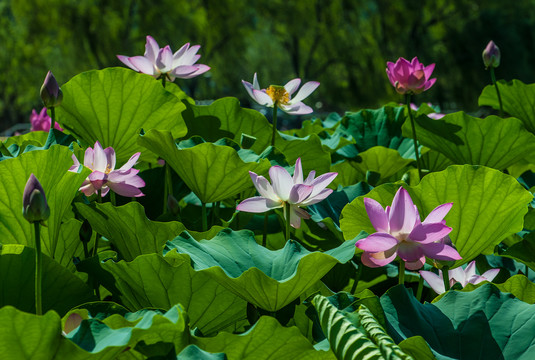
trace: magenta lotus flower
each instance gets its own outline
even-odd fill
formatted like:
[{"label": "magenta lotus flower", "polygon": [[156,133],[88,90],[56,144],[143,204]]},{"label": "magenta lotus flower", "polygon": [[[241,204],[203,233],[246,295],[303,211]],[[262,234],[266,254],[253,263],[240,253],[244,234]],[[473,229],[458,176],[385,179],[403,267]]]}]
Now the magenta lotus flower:
[{"label": "magenta lotus flower", "polygon": [[[145,186],[145,182],[137,175],[139,170],[133,168],[140,155],[139,152],[135,154],[120,168],[115,171],[116,159],[115,150],[111,147],[104,149],[98,141],[94,144],[94,149],[90,147],[86,150],[84,160],[84,166],[93,171],[82,184],[79,190],[87,196],[97,194],[100,189],[102,198],[108,193],[110,189],[121,196],[130,197],[137,197],[144,196],[140,189]],[[69,171],[76,171],[81,164],[73,153],[74,164]]]},{"label": "magenta lotus flower", "polygon": [[297,93],[294,98],[291,97],[298,88],[301,82],[299,78],[293,79],[283,86],[272,85],[265,89],[261,89],[257,79],[257,75],[255,72],[252,84],[246,81],[242,80],[242,82],[249,95],[259,104],[263,106],[270,107],[276,106],[285,112],[291,115],[299,115],[312,113],[313,109],[301,102],[307,97],[320,85],[320,82],[312,81],[305,83]]},{"label": "magenta lotus flower", "polygon": [[491,67],[496,68],[500,65],[501,55],[500,50],[496,44],[491,40],[487,45],[482,54],[483,61],[485,66],[485,68]]},{"label": "magenta lotus flower", "polygon": [[395,64],[391,62],[387,62],[387,67],[386,72],[391,83],[399,94],[418,94],[429,89],[436,82],[436,78],[430,79],[432,73],[436,64],[432,64],[426,67],[418,61],[417,57],[414,57],[411,62],[403,58],[398,59]]},{"label": "magenta lotus flower", "polygon": [[146,40],[145,52],[143,56],[139,56],[129,57],[121,55],[117,55],[118,59],[133,70],[150,75],[158,79],[165,76],[168,81],[174,81],[175,78],[188,79],[198,76],[210,70],[209,66],[202,64],[195,64],[201,57],[197,53],[201,45],[190,46],[188,42],[173,54],[169,45],[159,49],[158,43],[151,36],[147,36]]},{"label": "magenta lotus flower", "polygon": [[237,210],[246,212],[257,213],[262,213],[274,209],[283,207],[284,211],[284,215],[286,218],[286,204],[290,204],[290,223],[295,228],[300,228],[301,218],[308,219],[312,215],[299,207],[315,204],[325,199],[331,194],[333,190],[325,188],[334,180],[338,173],[327,173],[315,178],[315,171],[311,171],[306,179],[303,182],[303,176],[301,162],[300,158],[298,158],[295,165],[295,170],[293,176],[284,168],[280,166],[271,166],[269,173],[273,186],[264,176],[259,176],[253,172],[249,172],[255,187],[260,195],[255,197],[249,198],[244,200],[237,206]]},{"label": "magenta lotus flower", "polygon": [[[32,110],[32,114],[30,115],[31,131],[44,131],[49,132],[51,124],[51,119],[47,113],[47,108],[43,108],[38,114],[35,109]],[[54,124],[54,128],[60,131],[64,131],[57,122]]]},{"label": "magenta lotus flower", "polygon": [[[484,281],[488,281],[491,282],[499,273],[500,269],[490,269],[481,275],[477,275],[475,270],[475,260],[467,265],[465,269],[458,267],[448,271],[449,281],[449,286],[451,287],[458,281],[464,288],[468,283],[477,284]],[[441,294],[445,292],[445,289],[442,271],[438,270],[438,275],[430,271],[420,271],[419,273],[437,294]]]},{"label": "magenta lotus flower", "polygon": [[414,204],[408,192],[401,186],[393,199],[392,206],[387,206],[385,210],[378,202],[370,198],[364,198],[365,208],[372,224],[377,232],[357,242],[356,246],[364,251],[361,258],[363,264],[369,267],[380,267],[388,264],[394,260],[397,256],[406,263],[406,268],[410,270],[416,270],[421,268],[425,262],[426,256],[432,259],[441,260],[457,260],[462,258],[455,249],[440,240],[453,230],[445,224],[444,218],[452,207],[452,202],[437,206],[422,223],[417,208]]}]

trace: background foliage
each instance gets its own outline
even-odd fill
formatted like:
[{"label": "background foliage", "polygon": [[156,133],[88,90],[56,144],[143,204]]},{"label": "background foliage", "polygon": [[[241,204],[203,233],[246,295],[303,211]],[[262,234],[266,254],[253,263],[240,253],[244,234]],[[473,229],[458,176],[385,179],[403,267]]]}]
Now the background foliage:
[{"label": "background foliage", "polygon": [[374,107],[389,101],[401,101],[385,76],[385,63],[401,57],[411,58],[416,55],[426,64],[435,62],[438,81],[433,90],[419,97],[422,102],[431,101],[447,111],[459,109],[475,110],[479,91],[490,81],[480,59],[481,51],[491,38],[502,50],[502,64],[497,71],[498,78],[506,79],[521,78],[528,83],[535,81],[535,70],[531,65],[535,60],[535,23],[534,0],[519,0],[512,3],[499,0],[398,0],[361,0],[305,1],[263,0],[252,2],[245,0],[162,0],[156,3],[145,0],[0,0],[0,102],[0,131],[16,123],[26,122],[33,107],[40,108],[39,88],[48,70],[52,70],[61,85],[79,72],[113,66],[122,66],[115,54],[140,55],[144,52],[145,35],[151,34],[161,45],[170,44],[173,51],[186,42],[201,44],[201,61],[214,69],[202,77],[178,83],[188,94],[197,99],[212,99],[227,96],[237,96],[245,106],[250,105],[240,79],[251,81],[254,71],[258,72],[261,85],[282,84],[294,77],[323,83],[312,99],[317,101],[315,108],[316,112],[325,112]]}]

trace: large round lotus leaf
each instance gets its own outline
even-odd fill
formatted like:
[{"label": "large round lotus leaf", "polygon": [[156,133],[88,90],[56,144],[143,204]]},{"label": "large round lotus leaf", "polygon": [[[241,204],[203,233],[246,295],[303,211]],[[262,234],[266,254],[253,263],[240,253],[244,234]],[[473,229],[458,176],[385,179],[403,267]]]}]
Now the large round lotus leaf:
[{"label": "large round lotus leaf", "polygon": [[181,115],[185,107],[178,97],[163,88],[161,82],[147,75],[138,73],[125,68],[107,68],[102,70],[94,70],[78,74],[61,87],[63,94],[63,100],[56,112],[58,122],[65,128],[73,133],[87,145],[92,147],[97,140],[105,147],[111,146],[115,149],[118,165],[126,162],[133,154],[145,150],[136,143],[139,132],[142,128],[146,130],[153,128],[170,130],[175,138],[183,136],[188,132]]},{"label": "large round lotus leaf", "polygon": [[213,353],[222,352],[226,354],[229,359],[252,360],[292,360],[297,359],[324,360],[332,360],[336,359],[332,352],[328,351],[315,350],[311,343],[301,334],[297,327],[284,327],[273,317],[267,316],[263,316],[245,333],[239,335],[226,332],[220,332],[216,337],[193,337],[191,341],[203,349]]},{"label": "large round lotus leaf", "polygon": [[[445,116],[440,119],[431,119],[426,116],[418,116],[415,121],[417,135],[420,143],[443,154],[457,164],[483,165],[497,169],[502,170],[512,165],[526,157],[533,157],[535,153],[535,135],[526,130],[521,121],[515,118],[504,119],[497,116],[489,116],[484,119],[473,117],[463,112],[456,112]],[[408,121],[403,128],[404,135],[409,136],[412,130]]]},{"label": "large round lotus leaf", "polygon": [[188,254],[191,258],[192,265],[195,270],[210,275],[227,288],[249,302],[267,311],[277,311],[296,299],[321,278],[337,263],[345,263],[353,257],[355,250],[355,241],[348,241],[337,248],[324,252],[309,252],[294,240],[288,241],[283,249],[274,251],[268,250],[257,243],[251,230],[233,231],[229,229],[224,229],[213,239],[197,241],[186,232],[167,244],[167,256],[175,251],[179,253]]},{"label": "large round lotus leaf", "polygon": [[30,151],[15,158],[5,160],[0,162],[0,241],[4,244],[16,243],[31,247],[35,247],[33,227],[22,215],[22,198],[25,185],[32,172],[37,178],[43,187],[50,210],[50,216],[45,222],[47,226],[41,228],[42,252],[54,259],[64,266],[72,268],[72,257],[80,254],[82,246],[78,236],[78,231],[81,223],[73,219],[65,221],[65,217],[71,210],[71,203],[82,183],[89,173],[89,169],[83,169],[81,173],[75,173],[68,171],[72,164],[72,153],[67,147],[56,145],[47,150]]},{"label": "large round lotus leaf", "polygon": [[388,332],[396,342],[414,336],[422,336],[439,360],[454,359],[510,359],[527,360],[535,358],[535,344],[533,340],[533,330],[535,326],[535,306],[526,303],[507,293],[502,293],[492,284],[486,284],[471,292],[450,291],[436,303],[421,304],[404,286],[395,286],[380,298],[388,323]]},{"label": "large round lotus leaf", "polygon": [[[507,113],[521,120],[530,132],[535,133],[535,84],[525,84],[521,81],[515,79],[510,82],[506,82],[502,80],[498,81],[498,86],[502,100],[503,110]],[[500,108],[495,85],[488,85],[483,90],[478,101],[479,106],[490,106],[498,111]]]},{"label": "large round lotus leaf", "polygon": [[[23,311],[35,313],[35,249],[20,245],[8,244],[1,247],[0,254],[0,306],[12,305]],[[43,256],[42,279],[42,299],[43,311],[54,310],[62,315],[75,306],[95,299],[92,289],[88,286],[77,276],[47,256]]]},{"label": "large round lotus leaf", "polygon": [[145,308],[169,309],[175,304],[179,303],[183,305],[189,316],[191,328],[197,327],[206,335],[212,334],[231,325],[236,322],[245,318],[246,302],[228,290],[207,274],[194,271],[190,264],[189,256],[173,252],[164,257],[158,254],[141,255],[131,262],[122,261],[116,262],[110,260],[100,263],[101,269],[111,275],[111,279],[102,277],[103,284],[113,290],[124,305],[133,310],[139,310]]},{"label": "large round lotus leaf", "polygon": [[152,129],[138,139],[141,144],[161,157],[172,167],[186,184],[200,199],[204,203],[220,201],[233,196],[253,186],[250,176],[249,171],[261,174],[267,173],[271,163],[266,159],[261,159],[257,162],[246,162],[242,160],[238,153],[233,147],[208,143],[203,143],[190,147],[181,148],[176,145],[171,132]]},{"label": "large round lotus leaf", "polygon": [[[409,192],[413,201],[418,207],[422,219],[440,204],[452,202],[453,206],[445,219],[447,225],[453,228],[449,236],[463,258],[455,263],[455,267],[470,261],[480,254],[492,254],[495,246],[508,236],[522,230],[524,216],[533,197],[512,177],[497,170],[481,166],[455,165],[443,171],[426,175],[416,187],[404,186]],[[366,195],[357,198],[347,205],[342,212],[341,226],[345,239],[352,239],[362,231],[370,233],[376,232],[371,223],[366,212],[363,201],[364,197],[372,198],[378,201],[383,207],[390,206],[393,198],[399,186],[392,184],[385,184],[375,188]]]}]

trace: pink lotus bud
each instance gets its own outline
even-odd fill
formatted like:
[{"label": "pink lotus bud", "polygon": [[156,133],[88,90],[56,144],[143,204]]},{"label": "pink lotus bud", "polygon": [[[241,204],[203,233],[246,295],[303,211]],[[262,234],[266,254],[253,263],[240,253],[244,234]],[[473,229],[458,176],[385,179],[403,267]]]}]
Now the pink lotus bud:
[{"label": "pink lotus bud", "polygon": [[50,210],[47,203],[45,193],[40,183],[32,172],[27,182],[23,194],[23,215],[27,221],[31,223],[43,221],[47,220],[50,214]]},{"label": "pink lotus bud", "polygon": [[49,71],[41,88],[40,92],[41,98],[44,104],[47,108],[59,106],[62,100],[63,96],[62,92],[56,80],[51,71]]},{"label": "pink lotus bud", "polygon": [[500,65],[501,55],[500,50],[496,44],[491,40],[488,44],[484,50],[482,54],[483,61],[486,68],[493,67],[491,68],[496,68]]}]

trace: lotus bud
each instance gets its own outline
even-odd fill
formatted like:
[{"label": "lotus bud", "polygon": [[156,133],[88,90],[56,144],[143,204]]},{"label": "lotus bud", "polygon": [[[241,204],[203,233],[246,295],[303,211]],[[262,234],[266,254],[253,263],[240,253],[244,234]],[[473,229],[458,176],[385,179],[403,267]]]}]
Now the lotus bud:
[{"label": "lotus bud", "polygon": [[486,69],[490,67],[497,68],[500,64],[501,57],[500,50],[496,44],[491,40],[488,44],[484,50],[482,54],[483,61],[486,68]]},{"label": "lotus bud", "polygon": [[47,108],[59,106],[61,103],[63,96],[62,92],[54,76],[51,71],[49,71],[41,88],[40,92],[41,98],[44,104]]},{"label": "lotus bud", "polygon": [[26,184],[23,194],[23,207],[22,212],[25,219],[31,223],[46,221],[50,215],[50,210],[48,206],[44,190],[36,177],[32,174],[31,174]]},{"label": "lotus bud", "polygon": [[180,210],[179,201],[178,203],[177,199],[171,194],[168,195],[167,204],[168,210],[171,211],[169,212],[175,216],[176,216],[179,214]]}]

